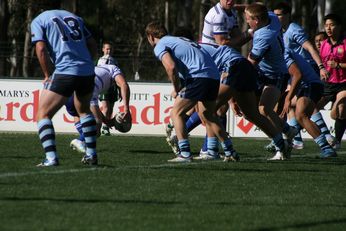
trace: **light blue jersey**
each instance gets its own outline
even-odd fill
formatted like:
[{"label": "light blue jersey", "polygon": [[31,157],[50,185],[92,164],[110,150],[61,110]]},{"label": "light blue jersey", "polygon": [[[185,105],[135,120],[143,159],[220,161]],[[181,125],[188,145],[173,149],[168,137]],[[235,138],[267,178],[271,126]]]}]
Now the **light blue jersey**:
[{"label": "light blue jersey", "polygon": [[239,52],[232,48],[226,45],[218,46],[219,45],[207,44],[203,43],[199,45],[211,55],[220,72],[228,72],[229,65],[234,61],[240,59],[246,59]]},{"label": "light blue jersey", "polygon": [[250,53],[250,57],[255,60],[259,62],[259,68],[262,73],[268,78],[275,79],[280,77],[287,73],[287,68],[285,64],[284,57],[284,46],[281,33],[281,25],[277,16],[273,12],[269,12],[269,17],[270,23],[266,26],[259,29],[254,32],[253,41],[253,47]]},{"label": "light blue jersey", "polygon": [[63,74],[83,76],[94,75],[94,65],[90,54],[86,44],[86,39],[92,35],[90,33],[86,28],[82,19],[79,17],[67,11],[61,10],[49,10],[51,11],[46,11],[37,16],[31,23],[32,43],[35,43],[39,41],[44,41],[46,45],[53,63],[55,66],[55,74]]},{"label": "light blue jersey", "polygon": [[317,75],[315,71],[307,61],[300,55],[292,50],[286,49],[285,52],[285,61],[288,68],[294,63],[297,65],[302,75],[302,85],[307,85],[311,83],[322,83],[319,76]]},{"label": "light blue jersey", "polygon": [[160,40],[156,45],[154,49],[155,56],[161,61],[163,55],[169,51],[177,66],[177,70],[179,73],[179,77],[185,80],[192,78],[203,78],[218,79],[220,78],[218,70],[213,60],[209,54],[205,51],[196,43],[188,39],[181,37],[167,36],[163,36]]},{"label": "light blue jersey", "polygon": [[284,33],[283,37],[284,41],[285,49],[289,49],[299,54],[306,60],[310,63],[314,64],[315,63],[311,56],[309,52],[302,47],[303,43],[307,41],[308,41],[308,37],[303,28],[297,24],[295,23],[290,23],[289,27],[287,29]]}]

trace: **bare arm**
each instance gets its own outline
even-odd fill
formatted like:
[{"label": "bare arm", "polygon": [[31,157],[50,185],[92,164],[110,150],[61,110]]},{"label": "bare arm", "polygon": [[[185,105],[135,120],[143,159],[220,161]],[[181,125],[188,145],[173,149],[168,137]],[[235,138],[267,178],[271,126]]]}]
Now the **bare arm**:
[{"label": "bare arm", "polygon": [[90,109],[95,118],[96,122],[96,126],[97,136],[99,137],[101,133],[100,132],[100,128],[101,130],[102,123],[104,123],[108,126],[109,125],[110,127],[114,125],[109,123],[111,122],[103,115],[103,114],[100,109],[98,105],[92,105],[91,104]]},{"label": "bare arm", "polygon": [[[175,93],[176,95],[180,90],[180,82],[176,68],[175,62],[174,61],[171,55],[167,52],[162,57],[162,63],[165,69],[168,76],[168,79],[172,82]],[[176,96],[175,94],[174,98]]]},{"label": "bare arm", "polygon": [[44,77],[44,82],[48,81],[50,75],[49,71],[49,67],[51,63],[48,52],[46,46],[45,42],[41,41],[38,41],[36,44],[35,48],[36,54],[40,64]]},{"label": "bare arm", "polygon": [[124,112],[127,114],[130,112],[129,107],[130,93],[130,89],[126,80],[124,76],[120,74],[116,76],[115,81],[117,85],[118,86],[120,87],[121,95],[123,103],[124,108]]},{"label": "bare arm", "polygon": [[251,55],[249,54],[247,59],[251,62],[249,63],[252,63],[252,65],[257,66],[259,62],[252,58],[251,59]]},{"label": "bare arm", "polygon": [[252,39],[252,37],[248,32],[244,32],[242,33],[239,28],[235,28],[230,31],[230,38],[227,36],[223,34],[218,34],[214,35],[215,40],[217,44],[223,45],[227,45],[233,48],[239,49],[241,49],[239,48]]},{"label": "bare arm", "polygon": [[324,68],[323,69],[323,64],[318,52],[313,46],[310,41],[305,41],[302,45],[303,48],[309,52],[313,59],[319,67],[320,69],[320,75],[322,79],[326,80],[329,76],[329,75],[328,71]]}]

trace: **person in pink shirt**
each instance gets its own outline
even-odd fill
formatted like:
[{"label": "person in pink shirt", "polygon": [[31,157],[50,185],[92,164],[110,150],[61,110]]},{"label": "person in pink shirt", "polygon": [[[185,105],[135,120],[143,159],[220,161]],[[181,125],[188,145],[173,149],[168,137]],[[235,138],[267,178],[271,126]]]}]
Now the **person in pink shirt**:
[{"label": "person in pink shirt", "polygon": [[340,148],[341,140],[346,128],[346,39],[343,32],[342,24],[342,20],[337,14],[329,14],[324,17],[324,25],[327,36],[327,39],[322,42],[320,50],[320,55],[324,66],[329,73],[329,77],[325,79],[324,99],[321,100],[319,104],[321,109],[330,100],[334,102],[331,112],[331,118],[335,120],[335,134],[337,141],[336,148]]}]

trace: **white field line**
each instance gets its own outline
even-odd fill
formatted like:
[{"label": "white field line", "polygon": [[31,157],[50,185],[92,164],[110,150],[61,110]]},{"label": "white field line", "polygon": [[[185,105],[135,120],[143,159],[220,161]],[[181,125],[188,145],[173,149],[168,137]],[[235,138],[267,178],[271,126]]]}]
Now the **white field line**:
[{"label": "white field line", "polygon": [[[205,162],[193,162],[191,163],[174,163],[176,164],[171,163],[167,164],[149,165],[129,166],[119,167],[115,168],[103,167],[95,167],[76,169],[71,169],[55,170],[49,171],[47,170],[41,171],[19,172],[13,172],[1,173],[0,175],[0,179],[3,178],[16,177],[32,175],[56,174],[76,173],[92,171],[111,170],[115,170],[113,171],[126,169],[151,168],[174,167],[178,166],[189,165],[193,165],[207,163]],[[57,168],[55,167],[50,167],[53,168]],[[41,168],[43,167],[39,167],[37,168]]]},{"label": "white field line", "polygon": [[[130,169],[151,168],[173,167],[179,166],[192,165],[204,164],[209,163],[211,162],[205,161],[195,161],[197,162],[187,163],[171,163],[165,164],[149,165],[127,166],[119,167],[115,168],[101,167],[92,167],[88,168],[72,169],[54,170],[50,171],[46,170],[42,171],[18,172],[14,172],[2,173],[0,175],[0,179],[3,178],[16,177],[32,175],[56,174],[76,173],[93,171],[110,170],[115,170],[113,171],[119,170]],[[313,155],[318,156],[319,153],[315,152],[317,153],[305,153],[301,155],[299,154],[294,154],[293,157],[294,158],[302,156],[311,156]],[[258,158],[247,158],[245,155],[244,158],[245,160],[256,159],[260,159]],[[346,154],[346,151],[339,151],[338,154]],[[265,160],[265,156],[263,156],[263,160]],[[217,161],[212,161],[215,162]]]}]

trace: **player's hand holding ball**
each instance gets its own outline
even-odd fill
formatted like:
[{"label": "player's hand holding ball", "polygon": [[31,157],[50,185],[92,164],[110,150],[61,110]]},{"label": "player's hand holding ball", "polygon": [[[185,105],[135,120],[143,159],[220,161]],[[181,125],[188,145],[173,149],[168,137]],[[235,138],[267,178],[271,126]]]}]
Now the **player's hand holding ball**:
[{"label": "player's hand holding ball", "polygon": [[126,133],[130,131],[132,126],[132,119],[131,114],[129,111],[128,113],[122,112],[117,112],[113,118],[114,124],[115,129],[123,133]]}]

